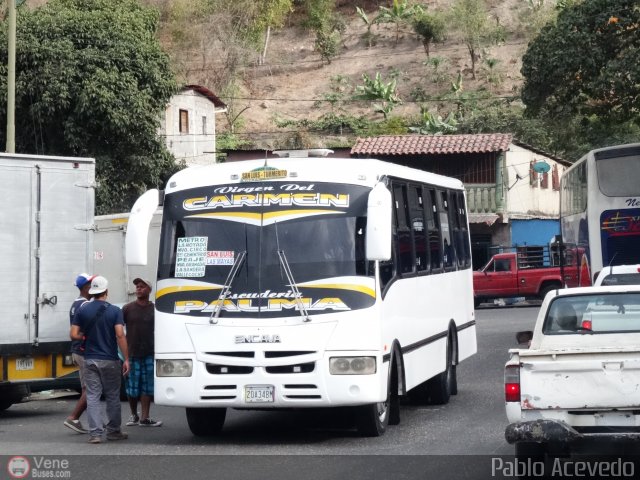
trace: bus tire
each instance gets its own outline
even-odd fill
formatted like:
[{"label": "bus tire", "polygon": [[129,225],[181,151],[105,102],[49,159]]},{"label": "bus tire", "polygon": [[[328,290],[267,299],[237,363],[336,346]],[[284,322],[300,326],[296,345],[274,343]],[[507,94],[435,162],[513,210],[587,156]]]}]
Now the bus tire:
[{"label": "bus tire", "polygon": [[456,333],[455,327],[453,326],[450,331],[450,340],[453,340],[448,344],[452,346],[452,351],[451,364],[450,368],[451,370],[449,379],[450,381],[450,387],[449,387],[451,395],[457,395],[458,393],[457,375],[458,351],[458,341]]},{"label": "bus tire", "polygon": [[[384,434],[389,423],[392,408],[399,408],[399,401],[396,407],[392,407],[394,398],[393,391],[393,379],[398,377],[395,369],[395,364],[391,364],[390,368],[394,369],[391,372],[387,386],[387,396],[385,401],[356,407],[356,427],[359,434],[366,437],[377,437]],[[397,421],[399,424],[399,411],[397,412]],[[395,383],[395,390],[397,393],[397,380]],[[398,401],[396,392],[396,402]]]},{"label": "bus tire", "polygon": [[450,400],[452,385],[456,382],[456,392],[457,390],[457,381],[455,381],[455,371],[452,364],[452,352],[451,343],[448,339],[447,343],[446,364],[445,370],[427,381],[427,387],[430,403],[436,405],[440,405],[447,404]]},{"label": "bus tire", "polygon": [[226,415],[226,408],[186,408],[186,413],[188,425],[193,435],[198,436],[210,436],[218,434],[222,429]]},{"label": "bus tire", "polygon": [[11,407],[14,403],[13,401],[9,400],[0,400],[0,411],[2,411],[6,410]]}]

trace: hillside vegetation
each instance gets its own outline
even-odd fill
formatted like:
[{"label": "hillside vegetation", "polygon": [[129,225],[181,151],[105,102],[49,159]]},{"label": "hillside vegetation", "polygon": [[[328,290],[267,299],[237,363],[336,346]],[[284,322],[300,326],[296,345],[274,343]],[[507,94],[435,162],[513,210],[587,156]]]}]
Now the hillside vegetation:
[{"label": "hillside vegetation", "polygon": [[[177,0],[135,0],[157,10],[159,18],[157,36],[168,55],[179,84],[202,84],[216,93],[228,106],[228,112],[217,120],[218,148],[285,148],[350,146],[356,136],[415,133],[432,134],[498,132],[514,133],[519,140],[571,160],[593,147],[638,140],[640,68],[635,60],[640,52],[640,5],[634,0]],[[93,0],[102,4],[127,5],[130,0]],[[47,0],[28,0],[28,7],[36,8]],[[70,5],[76,0],[55,0]]]},{"label": "hillside vegetation", "polygon": [[[393,3],[386,1],[337,1],[309,0],[289,3],[292,8],[281,20],[280,27],[272,28],[265,57],[263,32],[254,39],[247,39],[239,25],[247,21],[246,2],[234,2],[235,11],[223,1],[214,2],[185,0],[146,0],[160,9],[162,17],[161,41],[171,55],[178,75],[186,83],[196,83],[208,86],[227,103],[230,111],[226,119],[219,121],[219,133],[234,132],[234,136],[222,135],[222,146],[242,145],[261,148],[350,145],[355,135],[373,135],[387,133],[451,133],[507,127],[527,141],[554,148],[549,139],[520,119],[522,112],[519,94],[522,85],[521,60],[529,41],[545,22],[555,18],[556,1],[495,0],[468,2],[484,8],[485,25],[473,25],[469,28],[486,29],[494,37],[475,39],[475,73],[462,21],[455,22],[454,6],[459,2],[440,0],[424,2],[396,2],[401,7],[420,5],[426,14],[439,16],[444,24],[444,34],[430,45],[428,57],[421,38],[415,31],[411,14],[399,21],[367,25],[357,7],[371,23],[384,9],[393,9]],[[333,55],[324,58],[317,42],[317,29],[313,23],[313,5],[331,12],[329,23],[334,22],[339,40]],[[385,101],[375,95],[362,95],[363,74],[371,80],[369,89],[378,92],[384,87],[395,83],[395,101]],[[479,113],[501,115],[520,121],[518,125],[499,125],[509,119],[499,118],[491,122],[476,118]],[[391,104],[388,113],[379,112]]]}]

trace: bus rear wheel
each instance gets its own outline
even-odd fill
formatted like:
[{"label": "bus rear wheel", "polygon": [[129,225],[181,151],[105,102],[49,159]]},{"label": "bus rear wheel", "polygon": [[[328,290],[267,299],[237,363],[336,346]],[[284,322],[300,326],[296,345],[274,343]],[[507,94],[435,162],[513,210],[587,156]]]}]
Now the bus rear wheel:
[{"label": "bus rear wheel", "polygon": [[451,394],[457,394],[457,382],[455,366],[452,361],[452,351],[451,342],[448,340],[446,359],[446,370],[427,381],[426,388],[429,398],[429,403],[437,405],[447,404],[449,402]]},{"label": "bus rear wheel", "polygon": [[186,414],[188,425],[193,435],[198,436],[211,436],[219,433],[222,429],[226,416],[226,408],[186,408]]}]

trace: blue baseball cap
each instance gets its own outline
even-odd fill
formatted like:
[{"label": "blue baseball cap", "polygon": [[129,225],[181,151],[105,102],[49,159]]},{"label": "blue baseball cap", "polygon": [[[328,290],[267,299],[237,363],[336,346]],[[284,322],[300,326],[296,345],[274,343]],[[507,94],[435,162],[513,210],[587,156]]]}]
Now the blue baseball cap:
[{"label": "blue baseball cap", "polygon": [[77,288],[81,289],[82,288],[87,284],[91,282],[96,276],[94,275],[90,275],[86,273],[80,273],[76,278],[74,284]]}]

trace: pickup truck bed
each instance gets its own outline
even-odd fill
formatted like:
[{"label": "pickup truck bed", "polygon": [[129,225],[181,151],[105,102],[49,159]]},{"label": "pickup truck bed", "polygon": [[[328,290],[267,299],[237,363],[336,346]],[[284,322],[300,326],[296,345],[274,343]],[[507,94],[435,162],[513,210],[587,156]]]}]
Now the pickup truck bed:
[{"label": "pickup truck bed", "polygon": [[[599,287],[562,290],[550,293],[543,303],[531,339],[529,348],[512,349],[505,370],[506,411],[510,424],[505,431],[507,442],[514,444],[533,442],[543,446],[553,443],[568,443],[580,439],[606,437],[636,441],[640,439],[640,286],[628,287]],[[567,306],[573,307],[573,330],[569,328]]]}]

